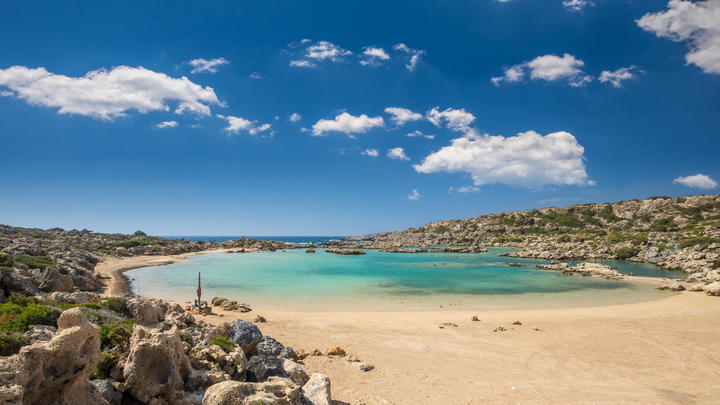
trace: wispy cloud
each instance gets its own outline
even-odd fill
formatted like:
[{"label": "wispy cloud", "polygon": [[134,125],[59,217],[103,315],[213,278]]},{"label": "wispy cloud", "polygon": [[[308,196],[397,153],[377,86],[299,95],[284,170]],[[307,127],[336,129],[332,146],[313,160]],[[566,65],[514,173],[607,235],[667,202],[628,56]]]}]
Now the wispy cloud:
[{"label": "wispy cloud", "polygon": [[592,76],[587,75],[582,71],[585,63],[574,56],[566,53],[562,56],[552,55],[539,56],[530,61],[524,62],[520,64],[505,68],[503,76],[494,77],[491,79],[492,83],[498,86],[504,83],[514,83],[523,81],[528,74],[531,80],[542,80],[551,82],[562,80],[575,87],[580,87],[592,81]]},{"label": "wispy cloud", "polygon": [[165,121],[155,125],[155,127],[160,129],[171,128],[177,127],[179,125],[177,121]]},{"label": "wispy cloud", "polygon": [[403,148],[401,147],[394,147],[396,148],[389,149],[387,152],[387,157],[391,159],[400,160],[410,160],[410,159],[406,154]]},{"label": "wispy cloud", "polygon": [[203,73],[216,73],[219,67],[225,65],[229,64],[229,61],[224,58],[220,57],[218,58],[210,59],[206,59],[200,58],[189,61],[188,64],[194,68],[191,71],[192,74]]}]

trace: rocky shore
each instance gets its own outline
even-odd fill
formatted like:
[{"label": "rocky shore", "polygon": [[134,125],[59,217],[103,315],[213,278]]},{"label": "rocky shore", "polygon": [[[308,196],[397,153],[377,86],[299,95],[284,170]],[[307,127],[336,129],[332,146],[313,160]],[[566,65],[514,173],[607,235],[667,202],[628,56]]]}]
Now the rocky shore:
[{"label": "rocky shore", "polygon": [[[319,373],[308,376],[293,349],[262,333],[256,325],[248,321],[238,320],[215,326],[197,320],[179,305],[141,298],[113,297],[106,299],[100,295],[107,281],[94,271],[99,262],[122,258],[179,255],[215,249],[236,253],[294,248],[286,243],[246,238],[217,243],[150,237],[139,231],[133,235],[105,234],[81,231],[27,229],[0,225],[0,404],[205,404],[327,404],[331,403],[329,378]],[[247,305],[226,300],[216,303],[226,310],[251,311]]]},{"label": "rocky shore", "polygon": [[179,305],[139,298],[112,298],[104,300],[99,295],[90,293],[71,293],[54,296],[58,299],[10,297],[10,303],[21,308],[43,309],[52,315],[29,328],[24,334],[26,341],[17,354],[0,358],[0,404],[102,404],[117,405],[130,403],[151,404],[290,404],[331,404],[330,379],[322,374],[307,375],[300,359],[293,349],[262,333],[254,323],[239,319],[216,326],[197,321]]},{"label": "rocky shore", "polygon": [[720,195],[701,195],[689,197],[653,197],[643,200],[633,200],[601,204],[587,204],[485,215],[473,218],[434,222],[415,228],[351,238],[336,242],[337,247],[349,249],[378,249],[399,253],[427,251],[437,246],[449,246],[467,252],[486,247],[510,247],[518,249],[501,255],[510,257],[541,259],[551,261],[576,260],[617,259],[650,263],[665,269],[682,271],[688,275],[685,283],[695,291],[704,291],[712,295],[720,295],[717,284],[720,280]]}]

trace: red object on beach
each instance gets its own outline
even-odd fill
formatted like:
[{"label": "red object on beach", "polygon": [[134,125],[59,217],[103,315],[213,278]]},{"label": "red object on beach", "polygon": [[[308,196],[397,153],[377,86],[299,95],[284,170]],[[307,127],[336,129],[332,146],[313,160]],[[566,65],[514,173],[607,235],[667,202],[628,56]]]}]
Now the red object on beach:
[{"label": "red object on beach", "polygon": [[198,286],[197,290],[198,302],[200,302],[201,298],[201,288],[200,275],[200,271],[198,274]]}]

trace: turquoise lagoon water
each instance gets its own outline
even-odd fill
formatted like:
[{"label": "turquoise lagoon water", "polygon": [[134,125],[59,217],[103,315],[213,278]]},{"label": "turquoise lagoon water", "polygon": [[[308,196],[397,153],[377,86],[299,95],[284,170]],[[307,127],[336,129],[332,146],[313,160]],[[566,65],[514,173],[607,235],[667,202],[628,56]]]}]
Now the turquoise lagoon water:
[{"label": "turquoise lagoon water", "polygon": [[[651,284],[584,277],[573,277],[537,269],[535,265],[546,261],[510,258],[497,256],[504,249],[490,249],[488,253],[470,254],[400,254],[368,250],[365,256],[348,256],[329,254],[320,249],[315,254],[307,254],[302,248],[284,251],[231,254],[208,254],[192,256],[186,261],[163,266],[148,267],[131,270],[125,273],[130,279],[133,290],[137,295],[168,299],[184,302],[194,298],[198,271],[202,274],[203,297],[222,296],[258,306],[282,309],[313,310],[409,310],[435,308],[480,309],[598,305],[642,301],[661,297],[664,293],[657,291]],[[675,274],[646,265],[627,262],[613,262],[623,273],[632,272],[638,275],[671,277]],[[508,262],[522,263],[523,267],[507,267]]]}]

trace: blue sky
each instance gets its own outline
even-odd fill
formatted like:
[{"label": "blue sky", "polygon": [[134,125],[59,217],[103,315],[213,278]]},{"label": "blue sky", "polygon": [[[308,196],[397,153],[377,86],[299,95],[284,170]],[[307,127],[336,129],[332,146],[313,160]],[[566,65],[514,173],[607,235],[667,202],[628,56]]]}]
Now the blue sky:
[{"label": "blue sky", "polygon": [[347,2],[330,1],[126,2],[112,4],[92,2],[13,2],[0,8],[0,191],[0,223],[22,226],[81,228],[113,232],[144,231],[154,234],[345,235],[399,229],[431,221],[552,205],[716,192],[720,171],[717,155],[720,144],[720,0],[690,1],[473,0],[444,2],[411,0]]}]

